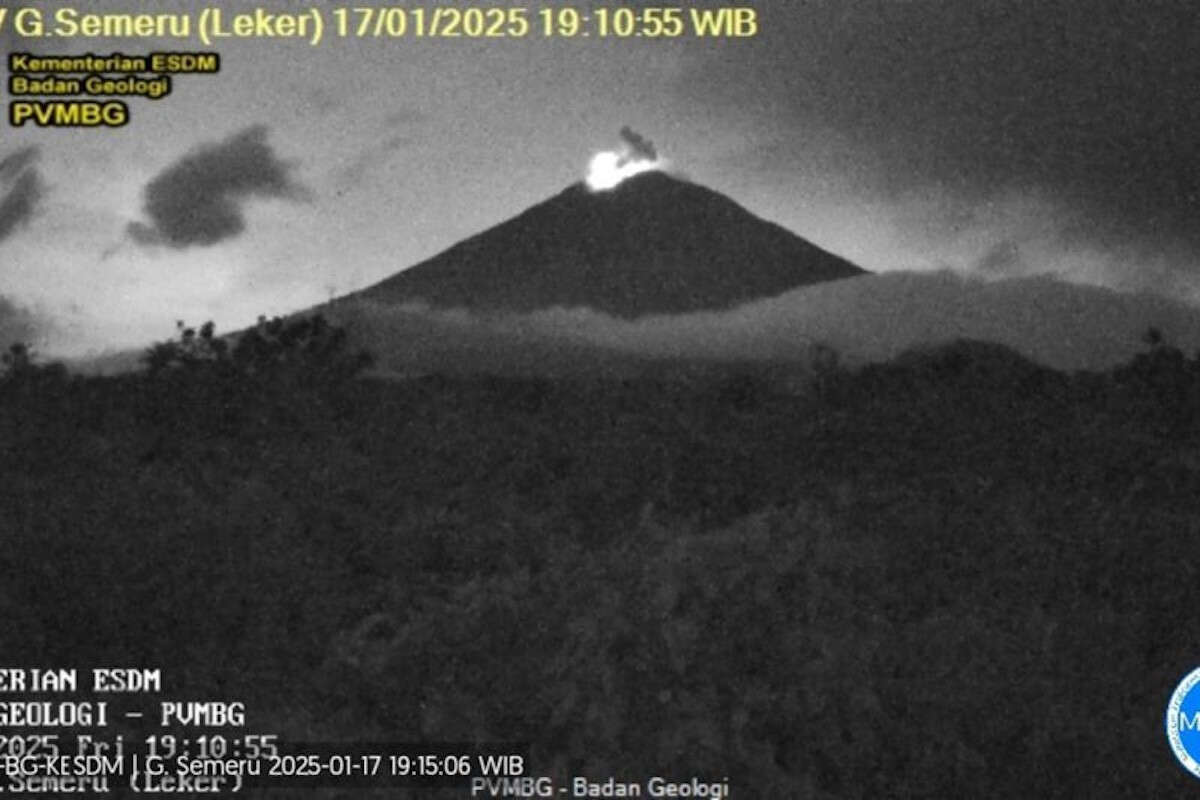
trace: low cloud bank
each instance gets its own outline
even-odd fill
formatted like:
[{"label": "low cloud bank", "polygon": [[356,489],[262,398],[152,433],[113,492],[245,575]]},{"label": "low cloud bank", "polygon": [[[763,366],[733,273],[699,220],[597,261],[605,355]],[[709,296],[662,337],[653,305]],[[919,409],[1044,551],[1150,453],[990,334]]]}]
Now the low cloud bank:
[{"label": "low cloud bank", "polygon": [[552,309],[528,314],[475,316],[461,310],[439,310],[415,304],[392,306],[353,300],[336,303],[327,310],[333,317],[355,329],[363,344],[374,349],[383,368],[504,369],[504,364],[521,362],[521,372],[554,371],[569,364],[586,370],[588,358],[603,369],[625,361],[808,361],[817,345],[831,346],[849,363],[882,362],[910,349],[962,339],[982,340],[1005,345],[1042,364],[1061,369],[1103,369],[1124,362],[1146,347],[1142,338],[1151,325],[1161,331],[1167,341],[1190,353],[1200,348],[1200,310],[1156,295],[1125,293],[1041,277],[988,282],[951,273],[904,273],[894,272],[819,284],[726,311],[620,320],[588,309]]}]

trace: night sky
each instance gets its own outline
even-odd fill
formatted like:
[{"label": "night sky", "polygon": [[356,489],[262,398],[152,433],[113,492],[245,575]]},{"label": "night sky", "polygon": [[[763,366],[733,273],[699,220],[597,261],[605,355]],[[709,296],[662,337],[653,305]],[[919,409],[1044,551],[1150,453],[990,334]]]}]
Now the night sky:
[{"label": "night sky", "polygon": [[[1192,3],[1114,0],[1014,2],[760,1],[760,35],[750,40],[331,40],[315,48],[297,40],[222,42],[220,75],[177,76],[173,94],[159,102],[133,98],[131,123],[120,130],[5,129],[0,138],[0,333],[34,333],[45,351],[76,352],[97,346],[137,344],[171,335],[175,320],[215,319],[221,330],[310,305],[377,281],[542,200],[580,178],[592,153],[615,145],[624,124],[643,134],[678,171],[872,271],[948,268],[993,277],[1051,274],[1119,289],[1150,289],[1200,303],[1198,200],[1200,193],[1200,56],[1190,44],[1197,22]],[[59,53],[206,49],[194,42],[22,40],[8,33],[0,49]],[[95,0],[85,10],[127,8],[109,0]]]}]

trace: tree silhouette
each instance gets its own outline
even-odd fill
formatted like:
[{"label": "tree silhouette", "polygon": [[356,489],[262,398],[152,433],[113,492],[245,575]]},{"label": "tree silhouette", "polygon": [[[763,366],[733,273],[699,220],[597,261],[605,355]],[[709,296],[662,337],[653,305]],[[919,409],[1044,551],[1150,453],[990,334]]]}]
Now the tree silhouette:
[{"label": "tree silhouette", "polygon": [[152,345],[142,358],[150,376],[177,371],[221,377],[234,376],[245,379],[278,379],[288,376],[307,380],[342,381],[353,377],[371,365],[371,357],[364,351],[349,351],[346,330],[331,324],[320,314],[288,321],[278,317],[270,319],[261,315],[254,327],[236,336],[232,348],[227,340],[216,335],[214,322],[208,321],[197,329],[177,321],[178,339]]},{"label": "tree silhouette", "polygon": [[31,348],[27,343],[17,342],[10,345],[9,350],[0,357],[0,361],[5,367],[5,376],[9,378],[16,378],[29,373],[35,369]]},{"label": "tree silhouette", "polygon": [[62,364],[55,362],[39,365],[31,345],[23,342],[15,342],[10,345],[7,351],[0,356],[0,364],[3,368],[0,372],[0,381],[12,385],[25,385],[42,381],[58,381],[66,377],[66,369]]}]

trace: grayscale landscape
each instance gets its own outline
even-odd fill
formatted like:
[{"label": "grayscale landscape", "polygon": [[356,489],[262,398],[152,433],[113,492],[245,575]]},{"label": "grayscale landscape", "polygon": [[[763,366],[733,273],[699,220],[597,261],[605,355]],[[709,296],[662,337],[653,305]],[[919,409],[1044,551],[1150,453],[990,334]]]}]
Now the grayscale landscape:
[{"label": "grayscale landscape", "polygon": [[[732,799],[1184,797],[1195,781],[1174,760],[1162,728],[1170,691],[1197,663],[1200,543],[1200,253],[1194,12],[1187,4],[756,2],[761,33],[744,41],[344,42],[308,51],[230,40],[218,76],[189,76],[115,132],[6,129],[0,159],[0,650],[11,667],[161,667],[172,698],[244,701],[250,730],[294,743],[389,743],[397,747],[521,745],[531,775],[644,784],[652,775],[728,783]],[[330,781],[249,789],[258,797],[467,797],[463,787],[382,788]],[[47,49],[6,32],[0,49]]]}]

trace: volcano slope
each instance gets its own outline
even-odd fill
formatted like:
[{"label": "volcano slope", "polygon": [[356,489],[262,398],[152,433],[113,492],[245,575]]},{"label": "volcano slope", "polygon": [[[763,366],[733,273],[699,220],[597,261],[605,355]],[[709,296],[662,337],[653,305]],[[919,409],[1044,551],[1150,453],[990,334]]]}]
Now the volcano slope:
[{"label": "volcano slope", "polygon": [[731,308],[741,303],[777,295],[800,286],[864,274],[864,270],[753,214],[720,193],[658,171],[634,175],[611,190],[594,192],[580,182],[515,217],[462,242],[357,294],[357,298],[388,303],[423,302],[435,307],[488,311],[524,312],[555,307],[586,307],[622,318]]}]

